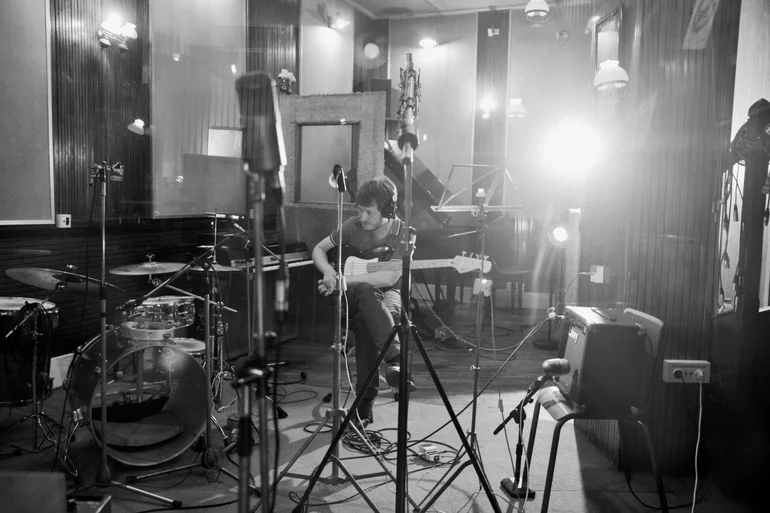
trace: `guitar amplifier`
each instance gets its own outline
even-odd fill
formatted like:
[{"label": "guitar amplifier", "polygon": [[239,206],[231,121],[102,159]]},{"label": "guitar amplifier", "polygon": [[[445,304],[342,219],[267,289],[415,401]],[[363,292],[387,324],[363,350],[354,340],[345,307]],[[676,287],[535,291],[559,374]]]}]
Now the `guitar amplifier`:
[{"label": "guitar amplifier", "polygon": [[562,394],[572,402],[599,413],[612,414],[627,412],[631,406],[638,406],[640,396],[646,337],[644,329],[617,310],[586,307],[565,307],[565,328],[562,334],[562,356],[570,362],[570,373],[559,377],[556,384]]}]

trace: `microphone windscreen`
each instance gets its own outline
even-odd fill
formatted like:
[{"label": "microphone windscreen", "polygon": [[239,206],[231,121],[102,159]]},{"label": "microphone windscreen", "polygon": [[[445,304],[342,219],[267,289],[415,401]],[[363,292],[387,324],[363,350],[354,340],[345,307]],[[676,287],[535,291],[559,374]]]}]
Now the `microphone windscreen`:
[{"label": "microphone windscreen", "polygon": [[566,359],[553,358],[555,359],[549,359],[543,362],[542,366],[542,370],[544,374],[551,375],[559,375],[568,374],[571,369],[569,361]]},{"label": "microphone windscreen", "polygon": [[243,76],[237,79],[236,86],[240,105],[241,119],[243,130],[243,156],[252,171],[259,172],[278,171],[280,167],[286,165],[286,158],[277,97],[277,89],[275,81],[271,76],[263,72],[255,72]]}]

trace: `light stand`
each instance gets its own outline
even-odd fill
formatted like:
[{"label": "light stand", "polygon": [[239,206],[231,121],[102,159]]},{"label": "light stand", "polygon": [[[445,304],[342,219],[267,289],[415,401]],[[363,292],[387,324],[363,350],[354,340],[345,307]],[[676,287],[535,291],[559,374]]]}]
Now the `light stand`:
[{"label": "light stand", "polygon": [[112,486],[144,496],[163,503],[175,508],[181,507],[182,503],[178,500],[174,500],[130,486],[113,479],[113,471],[108,460],[107,449],[108,429],[106,395],[107,373],[107,329],[106,325],[107,315],[106,303],[107,297],[106,266],[106,212],[107,180],[119,182],[123,181],[123,166],[119,163],[110,166],[104,161],[100,164],[94,164],[90,166],[93,171],[91,175],[89,185],[95,187],[95,181],[99,181],[101,189],[100,198],[101,264],[100,287],[99,291],[100,303],[100,396],[101,418],[100,446],[101,450],[101,466],[95,478],[96,485],[104,488]]}]

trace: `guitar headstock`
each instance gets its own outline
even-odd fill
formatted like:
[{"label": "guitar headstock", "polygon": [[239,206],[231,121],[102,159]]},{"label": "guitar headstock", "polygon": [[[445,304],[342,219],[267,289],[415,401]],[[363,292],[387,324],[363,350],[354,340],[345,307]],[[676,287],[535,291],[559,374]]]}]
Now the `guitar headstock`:
[{"label": "guitar headstock", "polygon": [[475,271],[482,269],[484,273],[488,273],[491,269],[491,262],[488,260],[480,260],[482,259],[463,256],[457,256],[450,260],[451,267],[455,268],[460,274]]}]

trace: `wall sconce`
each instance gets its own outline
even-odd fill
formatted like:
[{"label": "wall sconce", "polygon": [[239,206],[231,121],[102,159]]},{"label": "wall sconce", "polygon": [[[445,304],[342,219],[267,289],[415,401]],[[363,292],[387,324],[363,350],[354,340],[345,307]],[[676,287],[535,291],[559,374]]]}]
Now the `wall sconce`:
[{"label": "wall sconce", "polygon": [[380,53],[380,49],[376,42],[367,42],[363,49],[363,52],[366,58],[370,59],[374,59],[378,57]]},{"label": "wall sconce", "polygon": [[629,81],[628,73],[620,66],[617,60],[608,59],[600,64],[600,68],[594,78],[593,84],[596,89],[602,92],[613,89],[618,90],[625,89]]},{"label": "wall sconce", "polygon": [[152,127],[150,125],[146,125],[142,119],[137,118],[131,123],[127,127],[129,131],[136,134],[141,136],[146,135],[150,135]]},{"label": "wall sconce", "polygon": [[288,71],[287,69],[282,69],[278,76],[279,84],[279,90],[286,94],[291,94],[292,90],[292,84],[296,82],[296,79],[293,73]]},{"label": "wall sconce", "polygon": [[547,22],[550,12],[550,8],[548,4],[545,0],[530,0],[525,7],[524,11],[528,21],[533,24],[541,24]]},{"label": "wall sconce", "polygon": [[114,42],[120,51],[128,51],[127,40],[131,39],[134,40],[138,37],[135,24],[129,23],[123,23],[120,17],[116,14],[111,14],[108,18],[101,23],[101,27],[97,32],[98,41],[103,48],[109,47]]},{"label": "wall sconce", "polygon": [[330,28],[339,30],[347,27],[350,23],[333,3],[329,2],[323,2],[318,4],[318,11],[321,17],[326,24]]},{"label": "wall sconce", "polygon": [[482,119],[487,120],[491,118],[491,114],[495,107],[494,100],[488,96],[483,99],[480,105],[480,108],[482,112]]},{"label": "wall sconce", "polygon": [[601,19],[601,16],[597,5],[595,3],[591,16],[588,20],[585,27],[585,34],[589,34],[595,30],[597,22]]},{"label": "wall sconce", "polygon": [[522,99],[518,98],[512,98],[509,100],[509,104],[506,109],[506,116],[509,118],[521,118],[526,117],[527,111],[522,102]]}]

